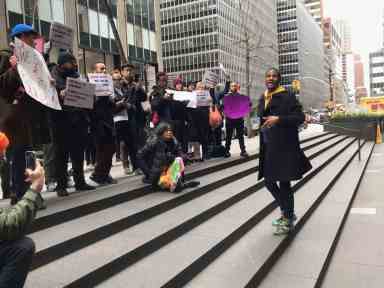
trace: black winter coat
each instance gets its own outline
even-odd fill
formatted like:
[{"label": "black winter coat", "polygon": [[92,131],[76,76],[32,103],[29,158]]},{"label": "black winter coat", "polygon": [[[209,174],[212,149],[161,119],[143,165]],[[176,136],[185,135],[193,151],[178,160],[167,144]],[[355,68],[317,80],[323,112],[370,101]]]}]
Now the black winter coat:
[{"label": "black winter coat", "polygon": [[157,184],[158,181],[163,170],[169,166],[175,159],[177,157],[182,157],[182,150],[175,137],[172,141],[166,142],[159,137],[155,136],[153,138],[148,140],[144,147],[139,151],[137,156],[139,167],[143,171],[145,175],[153,184]]},{"label": "black winter coat", "polygon": [[151,100],[152,111],[157,112],[159,116],[161,122],[174,123],[174,121],[180,121],[184,123],[186,119],[186,104],[182,102],[164,98],[166,92],[165,89],[161,88],[157,86],[154,86],[153,91],[150,96]]},{"label": "black winter coat", "polygon": [[275,126],[260,132],[260,147],[259,170],[259,179],[265,178],[270,181],[289,181],[301,179],[303,175],[312,168],[310,163],[300,147],[298,132],[298,127],[304,122],[305,118],[302,107],[294,95],[286,91],[273,95],[272,99],[265,110],[264,95],[260,98],[258,108],[259,106],[258,114],[261,125],[264,123],[263,117],[272,116],[279,116],[280,120]]}]

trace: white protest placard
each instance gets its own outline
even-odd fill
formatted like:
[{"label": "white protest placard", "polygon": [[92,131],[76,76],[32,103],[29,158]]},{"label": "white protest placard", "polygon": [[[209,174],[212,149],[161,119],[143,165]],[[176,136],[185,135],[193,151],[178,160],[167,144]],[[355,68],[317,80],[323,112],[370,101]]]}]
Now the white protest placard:
[{"label": "white protest placard", "polygon": [[89,109],[93,109],[94,102],[95,88],[95,84],[87,82],[78,78],[67,78],[66,89],[64,101],[64,105],[74,107]]},{"label": "white protest placard", "polygon": [[72,50],[73,48],[73,29],[70,27],[57,22],[53,22],[51,25],[50,32],[50,41],[51,47],[61,48],[63,49]]},{"label": "white protest placard", "polygon": [[113,94],[114,92],[113,81],[111,75],[99,73],[90,73],[92,74],[88,74],[88,76],[89,82],[95,84],[95,95],[98,96],[109,96]]},{"label": "white protest placard", "polygon": [[218,84],[219,80],[219,75],[216,73],[212,71],[207,70],[204,74],[203,79],[203,84],[204,82],[206,86],[210,88],[213,88]]},{"label": "white protest placard", "polygon": [[165,91],[169,94],[173,94],[173,99],[177,101],[189,101],[187,105],[188,108],[196,108],[197,106],[196,94],[192,92],[184,91],[167,90]]},{"label": "white protest placard", "polygon": [[52,78],[45,61],[42,55],[36,50],[17,38],[15,39],[14,53],[17,59],[17,69],[23,84],[25,90],[27,94],[37,101],[46,106],[56,110],[61,110],[61,106],[58,97],[56,89],[52,82]]}]

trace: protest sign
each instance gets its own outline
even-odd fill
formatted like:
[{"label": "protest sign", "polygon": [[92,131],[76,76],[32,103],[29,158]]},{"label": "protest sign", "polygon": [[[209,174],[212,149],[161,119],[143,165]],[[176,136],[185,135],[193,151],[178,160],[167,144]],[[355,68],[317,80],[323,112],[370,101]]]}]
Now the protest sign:
[{"label": "protest sign", "polygon": [[192,92],[184,91],[166,90],[167,93],[173,95],[173,99],[177,101],[189,101],[187,107],[190,108],[195,108],[197,107],[196,94]]},{"label": "protest sign", "polygon": [[67,78],[66,89],[64,101],[64,105],[74,107],[89,109],[93,109],[94,102],[95,88],[96,85],[77,78]]},{"label": "protest sign", "polygon": [[90,82],[91,83],[95,84],[95,95],[98,96],[109,96],[113,94],[114,93],[113,82],[111,75],[105,74],[95,73],[91,73],[93,74],[88,74],[88,78]]},{"label": "protest sign", "polygon": [[219,80],[219,75],[216,73],[212,71],[207,70],[204,74],[203,79],[203,81],[208,88],[213,88],[218,84]]},{"label": "protest sign", "polygon": [[233,119],[237,119],[242,118],[249,114],[251,110],[252,105],[249,97],[247,96],[242,95],[238,94],[239,95],[228,95],[223,98],[224,109],[224,113],[227,118]]},{"label": "protest sign", "polygon": [[54,22],[51,24],[50,35],[50,41],[51,47],[61,48],[63,49],[72,50],[73,48],[73,29],[70,27],[62,24],[60,23]]},{"label": "protest sign", "polygon": [[196,90],[193,92],[196,96],[196,103],[198,107],[206,107],[211,105],[212,101],[209,91],[205,90],[199,91],[200,90]]},{"label": "protest sign", "polygon": [[52,78],[42,55],[36,50],[17,38],[15,39],[14,53],[17,59],[17,69],[23,84],[25,90],[27,94],[37,101],[46,106],[56,110],[61,110],[61,107],[55,86],[52,83]]}]

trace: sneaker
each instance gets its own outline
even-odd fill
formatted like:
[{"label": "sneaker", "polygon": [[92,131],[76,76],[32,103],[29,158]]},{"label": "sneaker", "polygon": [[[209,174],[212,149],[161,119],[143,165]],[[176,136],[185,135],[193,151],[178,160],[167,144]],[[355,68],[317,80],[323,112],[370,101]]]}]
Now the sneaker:
[{"label": "sneaker", "polygon": [[137,170],[133,171],[134,176],[138,176],[143,175],[143,172],[139,169],[135,169]]},{"label": "sneaker", "polygon": [[242,151],[244,152],[241,152],[240,156],[244,158],[248,158],[249,156],[249,155],[246,151]]},{"label": "sneaker", "polygon": [[56,190],[58,198],[59,197],[65,197],[69,196],[68,191],[64,188],[57,188]]},{"label": "sneaker", "polygon": [[84,183],[84,184],[77,186],[76,187],[76,191],[89,191],[94,190],[97,188],[88,184]]},{"label": "sneaker", "polygon": [[281,235],[286,235],[290,233],[292,231],[293,227],[293,222],[290,220],[286,218],[282,218],[284,219],[281,219],[280,223],[277,227],[276,225],[276,231],[275,229],[274,235],[280,236]]},{"label": "sneaker", "polygon": [[224,155],[224,158],[230,158],[231,157],[231,153],[228,151],[226,151]]},{"label": "sneaker", "polygon": [[47,192],[54,192],[56,189],[57,185],[58,184],[54,182],[50,182],[46,184],[47,188]]},{"label": "sneaker", "polygon": [[129,168],[123,168],[124,174],[130,176],[132,176],[133,171]]},{"label": "sneaker", "polygon": [[[281,224],[281,220],[285,218],[284,217],[282,214],[279,218],[272,221],[272,226],[274,226],[275,227],[280,225]],[[297,218],[296,214],[294,214],[291,220],[292,224],[293,223],[297,220]]]},{"label": "sneaker", "polygon": [[105,183],[108,184],[116,184],[119,182],[115,179],[111,177],[113,176],[109,175],[108,176],[105,180]]},{"label": "sneaker", "polygon": [[67,182],[67,186],[68,188],[72,188],[76,185],[75,184],[71,177],[68,177]]},{"label": "sneaker", "polygon": [[107,184],[105,179],[100,178],[102,177],[95,176],[93,173],[89,178],[94,182],[98,184],[99,185],[105,185]]}]

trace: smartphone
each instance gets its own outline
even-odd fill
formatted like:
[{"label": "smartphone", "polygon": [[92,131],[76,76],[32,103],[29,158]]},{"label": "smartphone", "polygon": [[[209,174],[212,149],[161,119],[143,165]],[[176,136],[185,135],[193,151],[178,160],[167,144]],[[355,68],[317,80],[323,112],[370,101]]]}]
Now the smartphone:
[{"label": "smartphone", "polygon": [[33,151],[27,151],[25,152],[26,168],[28,169],[35,170],[36,166],[36,153]]}]

